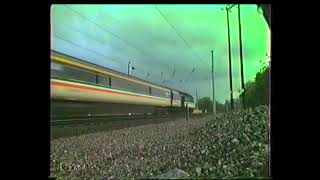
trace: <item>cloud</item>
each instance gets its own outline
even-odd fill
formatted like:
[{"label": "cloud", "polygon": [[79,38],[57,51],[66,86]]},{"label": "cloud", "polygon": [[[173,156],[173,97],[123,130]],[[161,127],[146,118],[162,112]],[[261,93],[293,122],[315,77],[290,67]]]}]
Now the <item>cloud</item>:
[{"label": "cloud", "polygon": [[[220,102],[224,102],[229,96],[229,78],[228,51],[226,21],[226,15],[221,9],[222,5],[158,5],[159,8],[181,36],[181,38],[152,5],[82,5],[74,5],[70,6],[76,11],[90,20],[85,19],[61,5],[52,5],[52,49],[119,71],[126,73],[128,60],[135,66],[134,76],[144,79],[147,73],[150,73],[148,80],[161,84],[161,73],[163,72],[163,79],[168,80],[175,69],[176,73],[170,81],[164,85],[195,95],[195,88],[200,92],[198,97],[207,96],[212,97],[211,82],[211,50],[214,50],[214,58],[216,97]],[[256,11],[254,5],[243,5],[242,11],[243,39],[243,53],[245,80],[252,79],[259,68],[257,61],[263,59],[270,48],[270,33],[264,21]],[[240,85],[239,40],[237,17],[233,12],[231,19],[231,47],[233,83],[235,92]],[[60,35],[69,42],[62,40],[54,35]],[[75,44],[82,46],[78,48]],[[194,72],[190,73],[194,67]]]}]

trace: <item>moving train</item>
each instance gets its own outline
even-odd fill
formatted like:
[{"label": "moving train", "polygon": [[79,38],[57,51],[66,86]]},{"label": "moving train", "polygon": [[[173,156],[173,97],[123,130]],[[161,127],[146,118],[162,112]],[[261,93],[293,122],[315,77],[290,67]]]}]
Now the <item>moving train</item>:
[{"label": "moving train", "polygon": [[167,87],[159,85],[134,77],[100,66],[51,50],[51,117],[55,118],[79,116],[93,116],[123,114],[170,113],[181,110],[188,104],[191,113],[195,107],[194,101],[192,96],[186,93]]}]

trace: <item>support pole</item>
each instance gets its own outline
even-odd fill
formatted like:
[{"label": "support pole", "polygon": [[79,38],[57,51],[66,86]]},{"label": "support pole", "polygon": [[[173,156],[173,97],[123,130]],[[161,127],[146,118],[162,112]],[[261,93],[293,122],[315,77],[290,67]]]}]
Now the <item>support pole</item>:
[{"label": "support pole", "polygon": [[213,115],[215,118],[216,114],[216,108],[215,95],[215,91],[214,76],[214,67],[213,54],[213,50],[211,50],[212,64],[212,86],[213,100]]},{"label": "support pole", "polygon": [[235,109],[234,108],[233,95],[232,80],[232,71],[231,56],[231,49],[230,34],[229,19],[229,10],[230,9],[226,8],[227,14],[227,21],[228,37],[228,45],[229,61],[229,72],[230,88],[230,96],[231,106],[231,110]]},{"label": "support pole", "polygon": [[238,14],[239,30],[239,39],[240,55],[240,59],[241,75],[241,86],[243,94],[242,99],[242,104],[243,106],[241,107],[245,108],[246,107],[245,102],[245,89],[244,78],[243,61],[243,57],[242,44],[242,40],[241,25],[240,8],[240,4],[238,4]]},{"label": "support pole", "polygon": [[196,92],[196,109],[198,109],[198,98],[197,89]]},{"label": "support pole", "polygon": [[189,119],[189,112],[188,103],[186,103],[186,121],[190,120]]},{"label": "support pole", "polygon": [[129,60],[128,67],[128,74],[130,77],[131,73],[131,62]]}]

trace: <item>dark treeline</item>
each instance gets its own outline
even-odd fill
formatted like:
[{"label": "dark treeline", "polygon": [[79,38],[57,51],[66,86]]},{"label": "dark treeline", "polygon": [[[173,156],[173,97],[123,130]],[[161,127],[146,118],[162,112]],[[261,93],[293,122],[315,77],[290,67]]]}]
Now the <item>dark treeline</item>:
[{"label": "dark treeline", "polygon": [[[256,74],[254,81],[246,83],[245,88],[246,89],[245,96],[245,101],[246,107],[255,107],[261,105],[268,105],[269,103],[269,78],[270,66],[271,65],[267,64]],[[243,98],[243,93],[241,93],[239,97],[239,98]]]}]

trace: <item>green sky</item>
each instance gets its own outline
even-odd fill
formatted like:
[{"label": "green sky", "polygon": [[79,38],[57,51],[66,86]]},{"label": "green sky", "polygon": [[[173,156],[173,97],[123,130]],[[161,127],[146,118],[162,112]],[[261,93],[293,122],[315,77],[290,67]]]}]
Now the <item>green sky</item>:
[{"label": "green sky", "polygon": [[[221,9],[226,5],[102,5],[53,5],[51,9],[52,21],[51,25],[52,49],[94,63],[125,73],[127,72],[127,64],[130,60],[136,68],[132,75],[144,79],[149,72],[148,80],[160,84],[184,91],[194,95],[197,88],[199,97],[212,97],[211,72],[211,50],[214,50],[216,97],[219,102],[223,102],[229,98],[228,53],[227,35],[226,12]],[[270,50],[270,31],[261,13],[258,12],[256,5],[241,5],[241,15],[244,63],[245,82],[253,79],[255,74],[261,67],[260,61],[268,61],[266,55]],[[230,14],[233,86],[235,98],[240,87],[239,39],[237,10],[235,6]],[[163,79],[169,79],[175,69],[175,74],[168,83],[162,83],[161,72],[164,74]],[[195,71],[191,73],[194,67]]]}]

